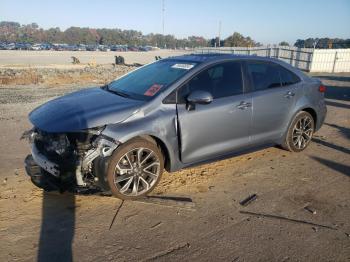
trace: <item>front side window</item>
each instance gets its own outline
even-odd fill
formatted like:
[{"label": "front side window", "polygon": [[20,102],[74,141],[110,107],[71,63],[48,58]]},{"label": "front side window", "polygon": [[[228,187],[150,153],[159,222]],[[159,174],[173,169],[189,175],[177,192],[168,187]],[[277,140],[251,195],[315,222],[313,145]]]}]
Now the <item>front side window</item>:
[{"label": "front side window", "polygon": [[185,61],[166,59],[147,65],[124,76],[112,82],[106,86],[108,91],[113,92],[117,94],[135,99],[144,100],[149,100],[158,95],[174,82],[183,76],[195,67],[198,63]]},{"label": "front side window", "polygon": [[226,62],[214,66],[201,72],[193,78],[186,84],[180,89],[179,94],[180,101],[184,101],[184,98],[192,92],[196,90],[201,90],[206,91],[212,94],[213,98],[221,98],[241,94],[243,93],[243,86],[241,64],[240,62]]}]

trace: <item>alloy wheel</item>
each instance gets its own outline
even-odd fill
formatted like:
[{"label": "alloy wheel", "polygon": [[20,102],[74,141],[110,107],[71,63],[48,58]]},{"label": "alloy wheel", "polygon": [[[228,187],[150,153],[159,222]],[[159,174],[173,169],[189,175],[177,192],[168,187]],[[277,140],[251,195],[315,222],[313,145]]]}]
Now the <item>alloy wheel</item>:
[{"label": "alloy wheel", "polygon": [[142,194],[146,192],[156,183],[160,173],[160,162],[157,156],[151,149],[142,147],[138,148],[135,148],[129,151],[122,156],[119,160],[115,168],[114,173],[114,183],[120,193],[126,196],[137,196]]},{"label": "alloy wheel", "polygon": [[313,120],[308,116],[304,116],[297,121],[294,126],[292,136],[293,143],[296,148],[300,150],[304,149],[308,144],[311,140],[313,133]]}]

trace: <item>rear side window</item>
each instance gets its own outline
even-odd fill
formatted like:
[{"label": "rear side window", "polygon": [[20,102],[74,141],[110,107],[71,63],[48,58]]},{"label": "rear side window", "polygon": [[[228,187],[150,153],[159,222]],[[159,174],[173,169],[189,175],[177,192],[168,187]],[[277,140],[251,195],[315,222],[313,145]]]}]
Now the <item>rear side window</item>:
[{"label": "rear side window", "polygon": [[281,84],[282,86],[286,86],[298,83],[300,81],[299,77],[295,75],[295,74],[284,68],[280,66],[279,65],[280,70]]},{"label": "rear side window", "polygon": [[247,62],[247,67],[248,71],[251,76],[253,83],[255,91],[268,89],[271,88],[291,85],[300,82],[299,77],[292,72],[285,68],[279,65],[271,63],[257,62]]},{"label": "rear side window", "polygon": [[279,87],[281,86],[279,70],[277,66],[273,64],[269,63],[257,62],[249,62],[248,61],[247,66],[248,71],[251,76],[253,82],[254,88],[255,91],[262,90],[270,88]]},{"label": "rear side window", "polygon": [[195,90],[201,90],[206,91],[212,94],[214,99],[217,98],[221,98],[241,94],[243,93],[243,86],[241,64],[240,62],[224,62],[226,63],[219,64],[204,70],[193,78],[179,90],[179,98],[182,103],[185,97]]}]

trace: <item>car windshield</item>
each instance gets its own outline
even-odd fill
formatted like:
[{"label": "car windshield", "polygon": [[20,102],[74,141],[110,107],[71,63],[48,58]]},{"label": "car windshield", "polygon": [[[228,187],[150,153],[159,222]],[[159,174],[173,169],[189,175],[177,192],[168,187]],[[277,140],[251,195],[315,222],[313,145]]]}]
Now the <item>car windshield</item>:
[{"label": "car windshield", "polygon": [[111,92],[113,92],[119,95],[141,100],[150,100],[158,95],[170,85],[195,67],[198,63],[193,62],[165,59],[142,67],[108,84],[107,89]]}]

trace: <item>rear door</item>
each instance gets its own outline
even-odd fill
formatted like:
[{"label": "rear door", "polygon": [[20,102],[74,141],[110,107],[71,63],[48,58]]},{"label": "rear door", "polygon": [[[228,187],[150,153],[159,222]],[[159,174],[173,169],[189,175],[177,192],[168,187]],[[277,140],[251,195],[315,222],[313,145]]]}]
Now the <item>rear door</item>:
[{"label": "rear door", "polygon": [[252,115],[252,142],[254,143],[275,141],[277,139],[282,136],[290,120],[293,106],[295,105],[296,97],[300,95],[301,88],[299,88],[300,79],[293,73],[281,66],[275,63],[258,61],[247,61],[246,65],[248,74],[249,75],[253,86],[252,95],[253,110]]},{"label": "rear door", "polygon": [[[250,141],[250,125],[252,111],[250,94],[244,94],[244,88],[242,67],[240,62],[224,62],[226,63],[217,64],[201,72],[179,89],[178,96],[179,101],[177,105],[181,147],[181,160],[185,163],[191,163],[204,160],[225,154],[235,149],[248,145]],[[195,90],[203,90],[211,93],[213,97],[213,101],[209,104],[204,105],[196,104],[194,109],[189,111],[186,107],[186,97]]]}]

